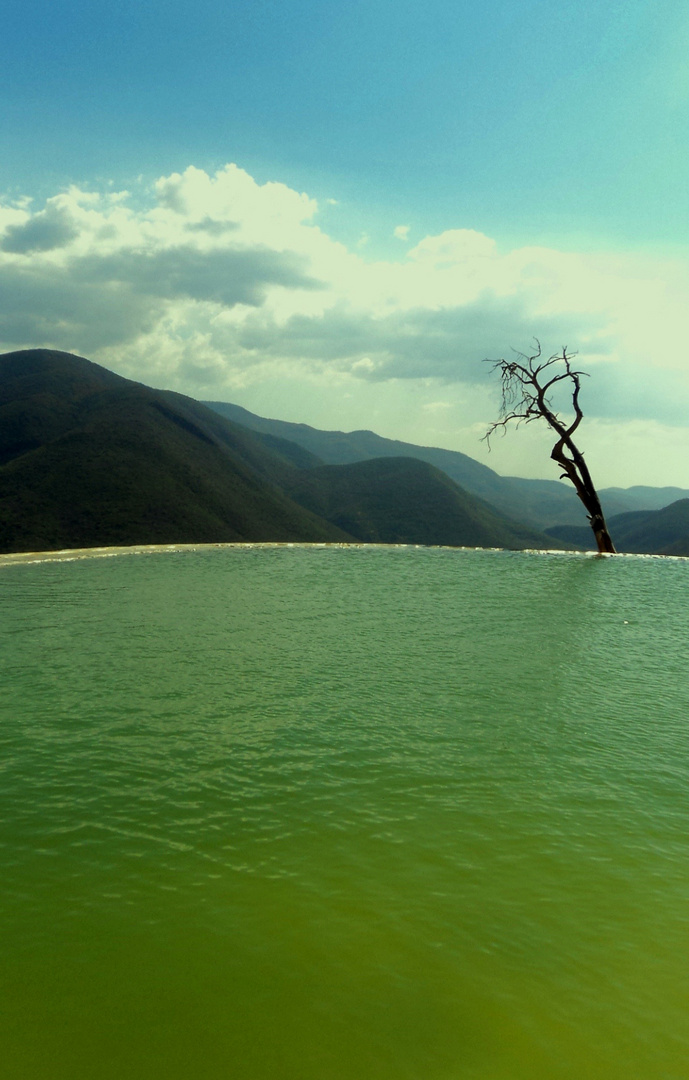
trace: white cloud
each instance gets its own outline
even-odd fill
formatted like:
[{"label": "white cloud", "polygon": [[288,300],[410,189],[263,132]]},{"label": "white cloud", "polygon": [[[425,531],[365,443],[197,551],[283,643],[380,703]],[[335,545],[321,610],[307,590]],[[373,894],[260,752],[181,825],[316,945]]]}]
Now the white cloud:
[{"label": "white cloud", "polygon": [[455,229],[446,231],[439,235],[425,238],[409,253],[409,257],[423,263],[443,267],[448,267],[481,257],[492,258],[496,253],[496,242],[485,235],[470,229]]},{"label": "white cloud", "polygon": [[406,241],[408,237],[410,230],[410,225],[399,225],[394,228],[393,232],[393,236],[401,240]]},{"label": "white cloud", "polygon": [[374,361],[369,356],[364,356],[352,363],[351,368],[352,373],[357,374],[364,373],[368,374],[374,371],[376,366]]},{"label": "white cloud", "polygon": [[[437,438],[479,457],[475,429],[494,417],[495,395],[484,359],[525,348],[537,334],[548,352],[568,344],[594,376],[583,393],[586,415],[617,427],[629,422],[658,426],[641,428],[657,456],[669,430],[685,427],[689,409],[689,375],[684,351],[686,295],[689,289],[689,259],[628,254],[574,253],[535,246],[502,252],[495,240],[471,229],[453,229],[423,239],[397,261],[375,261],[365,256],[366,233],[351,251],[320,228],[317,201],[280,183],[260,184],[234,164],[211,175],[193,167],[158,180],[151,191],[66,190],[37,208],[28,200],[0,202],[0,349],[50,346],[77,352],[144,382],[215,398],[280,385],[285,409],[291,392],[298,409],[306,386],[317,387],[323,410],[344,408],[346,393],[351,415],[375,400],[381,429],[390,434],[403,415],[407,438]],[[520,435],[513,440],[528,457],[532,443]],[[410,226],[400,225],[393,234],[406,241]],[[318,414],[298,418],[319,424]]]}]

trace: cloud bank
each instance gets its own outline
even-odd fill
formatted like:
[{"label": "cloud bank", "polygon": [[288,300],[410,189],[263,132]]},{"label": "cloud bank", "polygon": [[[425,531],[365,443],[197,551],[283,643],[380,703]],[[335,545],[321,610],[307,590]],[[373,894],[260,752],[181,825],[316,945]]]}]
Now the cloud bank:
[{"label": "cloud bank", "polygon": [[[382,387],[399,406],[399,386],[428,391],[418,413],[450,422],[452,409],[464,409],[454,431],[474,431],[494,417],[495,399],[485,359],[528,348],[536,335],[549,353],[566,344],[594,376],[585,391],[587,414],[603,423],[644,422],[685,427],[689,392],[683,348],[685,300],[689,274],[687,260],[598,253],[576,253],[539,247],[502,251],[495,240],[468,228],[451,229],[401,250],[395,261],[372,260],[360,246],[350,251],[321,228],[318,202],[278,182],[260,184],[234,164],[211,175],[193,167],[158,180],[152,188],[126,192],[68,189],[35,208],[29,200],[0,202],[0,350],[47,346],[79,353],[137,380],[203,397],[236,399],[239,390],[279,385],[286,400],[299,401],[308,386],[344,400],[368,391],[383,409]],[[397,226],[394,236],[407,242],[410,226]]]}]

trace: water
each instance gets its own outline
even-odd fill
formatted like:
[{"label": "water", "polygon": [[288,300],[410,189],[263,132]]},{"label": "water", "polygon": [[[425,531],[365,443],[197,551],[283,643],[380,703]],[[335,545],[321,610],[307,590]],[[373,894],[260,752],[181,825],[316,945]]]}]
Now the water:
[{"label": "water", "polygon": [[0,746],[2,1007],[0,1017],[3,1080],[226,1080],[685,1080],[689,1072],[689,563],[680,560],[420,549],[255,547],[0,566]]}]

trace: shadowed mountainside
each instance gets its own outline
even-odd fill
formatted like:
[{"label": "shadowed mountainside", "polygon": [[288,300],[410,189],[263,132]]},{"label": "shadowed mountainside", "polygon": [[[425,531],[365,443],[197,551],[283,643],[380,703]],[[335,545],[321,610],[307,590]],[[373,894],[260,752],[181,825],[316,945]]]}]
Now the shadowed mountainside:
[{"label": "shadowed mountainside", "polygon": [[253,540],[346,540],[351,538],[295,503],[276,486],[285,470],[295,469],[288,456],[270,451],[250,432],[228,422],[195,401],[176,394],[155,391],[118,376],[80,357],[44,350],[32,350],[0,356],[0,551],[15,551],[139,543],[210,542]]},{"label": "shadowed mountainside", "polygon": [[389,457],[344,465],[315,468],[293,474],[287,488],[294,499],[362,541],[376,543],[405,543],[518,548],[554,546],[541,533],[503,517],[482,501],[470,495],[434,466],[414,458]]}]

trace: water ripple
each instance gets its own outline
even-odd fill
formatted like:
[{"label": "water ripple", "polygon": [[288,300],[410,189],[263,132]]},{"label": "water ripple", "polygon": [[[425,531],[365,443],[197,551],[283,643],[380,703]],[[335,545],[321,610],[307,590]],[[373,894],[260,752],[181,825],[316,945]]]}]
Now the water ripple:
[{"label": "water ripple", "polygon": [[0,775],[3,951],[12,988],[2,1035],[9,1078],[241,1076],[245,1078],[476,1080],[682,1077],[689,1046],[687,830],[689,826],[688,626],[687,561],[405,548],[250,547],[173,550],[161,556],[57,560],[2,567]]}]

